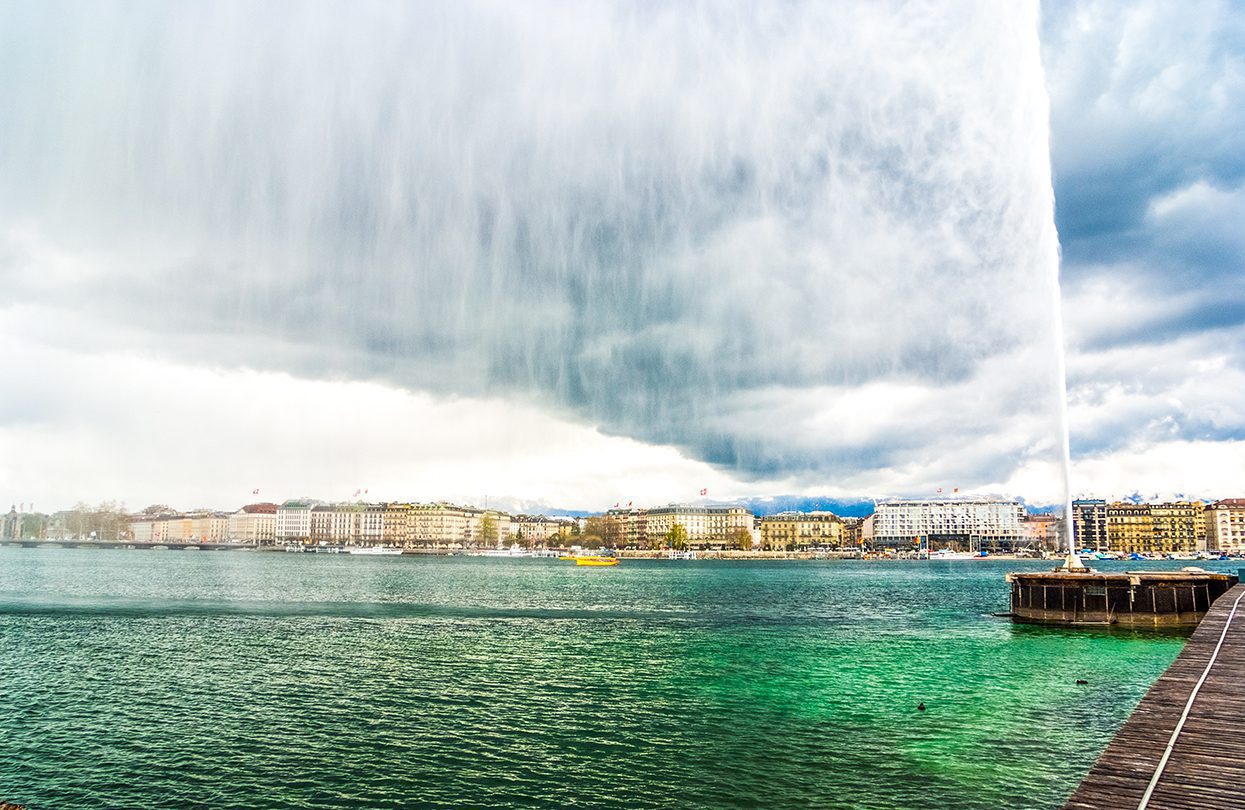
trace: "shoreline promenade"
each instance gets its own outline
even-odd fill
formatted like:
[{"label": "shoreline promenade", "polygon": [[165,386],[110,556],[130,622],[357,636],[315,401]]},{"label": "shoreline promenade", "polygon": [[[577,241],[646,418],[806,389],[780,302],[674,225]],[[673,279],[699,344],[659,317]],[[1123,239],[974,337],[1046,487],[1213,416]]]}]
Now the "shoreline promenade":
[{"label": "shoreline promenade", "polygon": [[1245,808],[1245,737],[1241,724],[1241,710],[1245,702],[1241,686],[1245,681],[1245,585],[1237,585],[1216,600],[1175,661],[1150,689],[1064,806],[1064,810],[1189,810],[1205,808]]}]

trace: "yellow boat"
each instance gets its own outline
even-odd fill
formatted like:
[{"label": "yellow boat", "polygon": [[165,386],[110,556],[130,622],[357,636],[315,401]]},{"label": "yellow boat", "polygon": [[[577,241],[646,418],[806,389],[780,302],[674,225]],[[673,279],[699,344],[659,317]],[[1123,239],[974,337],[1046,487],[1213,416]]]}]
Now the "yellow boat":
[{"label": "yellow boat", "polygon": [[613,566],[619,563],[618,558],[606,556],[581,556],[575,558],[577,566]]}]

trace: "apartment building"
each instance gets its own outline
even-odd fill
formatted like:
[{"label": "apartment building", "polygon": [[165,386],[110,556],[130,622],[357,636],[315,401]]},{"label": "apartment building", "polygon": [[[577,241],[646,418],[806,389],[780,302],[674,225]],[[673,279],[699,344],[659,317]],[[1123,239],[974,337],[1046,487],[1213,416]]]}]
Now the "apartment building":
[{"label": "apartment building", "polygon": [[1072,507],[1074,522],[1075,541],[1078,548],[1104,552],[1110,549],[1107,531],[1107,501],[1099,499],[1074,499]]},{"label": "apartment building", "polygon": [[236,543],[273,544],[276,540],[276,518],[278,507],[275,503],[258,503],[244,506],[228,517],[228,539]]},{"label": "apartment building", "polygon": [[649,509],[617,508],[609,510],[605,516],[609,543],[616,546],[644,548],[657,547],[663,544],[675,525],[683,526],[690,548],[727,547],[735,544],[739,532],[743,530],[752,540],[754,515],[744,507],[711,507],[671,504],[666,506]]},{"label": "apartment building", "polygon": [[560,520],[543,516],[519,515],[510,518],[511,534],[517,542],[527,546],[543,546],[551,542],[558,542],[570,536],[570,529],[574,522],[567,520]]},{"label": "apartment building", "polygon": [[766,550],[793,550],[817,547],[839,548],[849,544],[842,519],[830,512],[787,512],[762,517],[760,521],[760,546]]},{"label": "apartment building", "polygon": [[1156,504],[1112,503],[1106,506],[1106,518],[1107,544],[1110,551],[1122,553],[1170,554],[1194,552],[1205,546],[1205,526],[1202,514],[1204,505],[1200,502],[1171,502]]},{"label": "apartment building", "polygon": [[1223,499],[1207,505],[1203,514],[1203,521],[1207,550],[1220,551],[1230,553],[1245,553],[1245,499]]}]

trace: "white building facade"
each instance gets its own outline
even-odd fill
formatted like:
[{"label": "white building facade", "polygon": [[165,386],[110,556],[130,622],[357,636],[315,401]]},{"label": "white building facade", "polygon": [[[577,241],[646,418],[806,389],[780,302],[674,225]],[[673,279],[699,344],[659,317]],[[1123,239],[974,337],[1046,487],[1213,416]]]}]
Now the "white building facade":
[{"label": "white building facade", "polygon": [[273,544],[276,539],[276,520],[277,506],[273,504],[252,504],[243,507],[229,516],[229,542],[267,545]]},{"label": "white building facade", "polygon": [[309,500],[289,500],[279,505],[276,514],[276,538],[282,542],[306,542],[311,536],[311,510],[316,504]]},{"label": "white building facade", "polygon": [[1203,513],[1205,525],[1205,542],[1207,550],[1234,553],[1245,552],[1245,499],[1225,499],[1207,505]]},{"label": "white building facade", "polygon": [[1026,535],[1022,526],[1025,511],[1022,504],[1014,500],[990,499],[934,500],[899,500],[878,502],[869,525],[872,533],[871,544],[876,548],[914,549],[921,547],[932,549],[947,548],[969,551],[1010,551],[1026,543]]}]

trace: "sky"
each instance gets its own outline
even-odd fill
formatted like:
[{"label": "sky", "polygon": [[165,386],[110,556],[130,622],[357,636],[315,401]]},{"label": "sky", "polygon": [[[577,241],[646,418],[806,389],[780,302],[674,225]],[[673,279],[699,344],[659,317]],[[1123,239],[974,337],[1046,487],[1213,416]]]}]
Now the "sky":
[{"label": "sky", "polygon": [[0,2],[0,359],[0,497],[48,511],[82,500],[227,508],[258,498],[442,499],[536,511],[747,498],[754,506],[977,492],[1051,503],[1063,499],[1058,313],[1065,329],[1073,494],[1223,497],[1245,494],[1245,236],[1240,134],[1245,107],[1245,13],[1228,4],[944,2],[854,5],[526,4],[97,4]]}]

